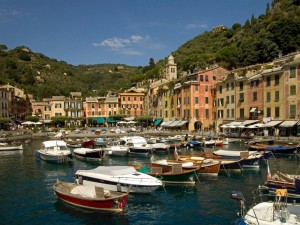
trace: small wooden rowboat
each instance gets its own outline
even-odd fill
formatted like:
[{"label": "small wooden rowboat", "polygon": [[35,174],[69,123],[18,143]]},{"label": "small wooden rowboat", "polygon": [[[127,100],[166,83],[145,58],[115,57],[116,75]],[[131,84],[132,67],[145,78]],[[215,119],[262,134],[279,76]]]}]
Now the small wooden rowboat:
[{"label": "small wooden rowboat", "polygon": [[93,186],[86,186],[74,183],[58,181],[54,184],[53,188],[58,198],[65,202],[79,207],[96,210],[103,210],[119,212],[123,211],[127,201],[129,190],[125,193],[115,191],[111,191],[105,190],[101,187]]},{"label": "small wooden rowboat", "polygon": [[151,166],[150,168],[151,172],[148,174],[159,178],[161,178],[162,182],[166,184],[178,184],[191,185],[195,185],[195,176],[197,176],[197,172],[199,171],[200,165],[195,165],[192,163],[185,163],[177,161],[167,160],[160,160],[155,162],[151,162]]},{"label": "small wooden rowboat", "polygon": [[220,165],[221,165],[220,161],[209,158],[200,157],[192,156],[193,157],[187,156],[179,156],[181,157],[177,160],[184,162],[192,162],[195,164],[200,166],[200,170],[199,168],[200,174],[202,174],[214,176],[218,176],[220,169]]},{"label": "small wooden rowboat", "polygon": [[23,150],[23,148],[22,144],[18,145],[9,145],[6,143],[0,143],[0,151],[14,151]]}]

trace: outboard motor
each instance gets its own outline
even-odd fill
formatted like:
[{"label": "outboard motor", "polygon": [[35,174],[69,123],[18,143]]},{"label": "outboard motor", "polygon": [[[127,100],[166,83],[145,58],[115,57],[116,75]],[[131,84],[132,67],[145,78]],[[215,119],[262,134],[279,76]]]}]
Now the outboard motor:
[{"label": "outboard motor", "polygon": [[243,217],[244,216],[245,208],[245,199],[242,193],[241,192],[233,191],[231,194],[231,198],[237,200],[238,208],[238,215],[239,217]]}]

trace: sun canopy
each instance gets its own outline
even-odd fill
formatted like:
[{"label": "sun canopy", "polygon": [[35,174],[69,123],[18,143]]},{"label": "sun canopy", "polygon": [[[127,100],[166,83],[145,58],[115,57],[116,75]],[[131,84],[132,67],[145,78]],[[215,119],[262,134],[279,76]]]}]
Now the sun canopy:
[{"label": "sun canopy", "polygon": [[278,126],[280,127],[292,127],[297,124],[298,121],[285,121]]},{"label": "sun canopy", "polygon": [[263,125],[263,127],[273,127],[283,122],[281,121],[271,121]]},{"label": "sun canopy", "polygon": [[244,120],[246,121],[242,122],[242,125],[246,126],[252,124],[259,122],[259,120]]},{"label": "sun canopy", "polygon": [[162,123],[161,126],[168,127],[180,127],[187,123],[189,121],[183,120],[173,120],[175,121],[170,121]]},{"label": "sun canopy", "polygon": [[155,126],[157,126],[161,123],[163,119],[156,119],[154,123]]}]

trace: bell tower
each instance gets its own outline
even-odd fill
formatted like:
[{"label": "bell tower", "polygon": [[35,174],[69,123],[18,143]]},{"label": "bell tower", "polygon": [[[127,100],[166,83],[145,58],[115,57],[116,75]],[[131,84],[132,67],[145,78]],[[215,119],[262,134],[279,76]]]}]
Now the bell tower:
[{"label": "bell tower", "polygon": [[168,62],[165,69],[166,79],[170,81],[171,80],[176,80],[177,78],[177,65],[174,61],[174,56],[173,58],[172,53],[168,58]]}]

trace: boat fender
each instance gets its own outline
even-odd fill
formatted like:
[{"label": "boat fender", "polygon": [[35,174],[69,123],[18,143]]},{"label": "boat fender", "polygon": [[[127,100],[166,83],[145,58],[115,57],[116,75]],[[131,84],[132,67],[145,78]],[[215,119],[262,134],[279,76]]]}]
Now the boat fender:
[{"label": "boat fender", "polygon": [[120,192],[121,192],[121,184],[119,183],[117,183],[117,191]]},{"label": "boat fender", "polygon": [[38,158],[40,158],[40,154],[37,150],[35,153],[35,157]]},{"label": "boat fender", "polygon": [[83,178],[84,177],[80,176],[78,178],[78,183],[81,185],[83,185]]}]

